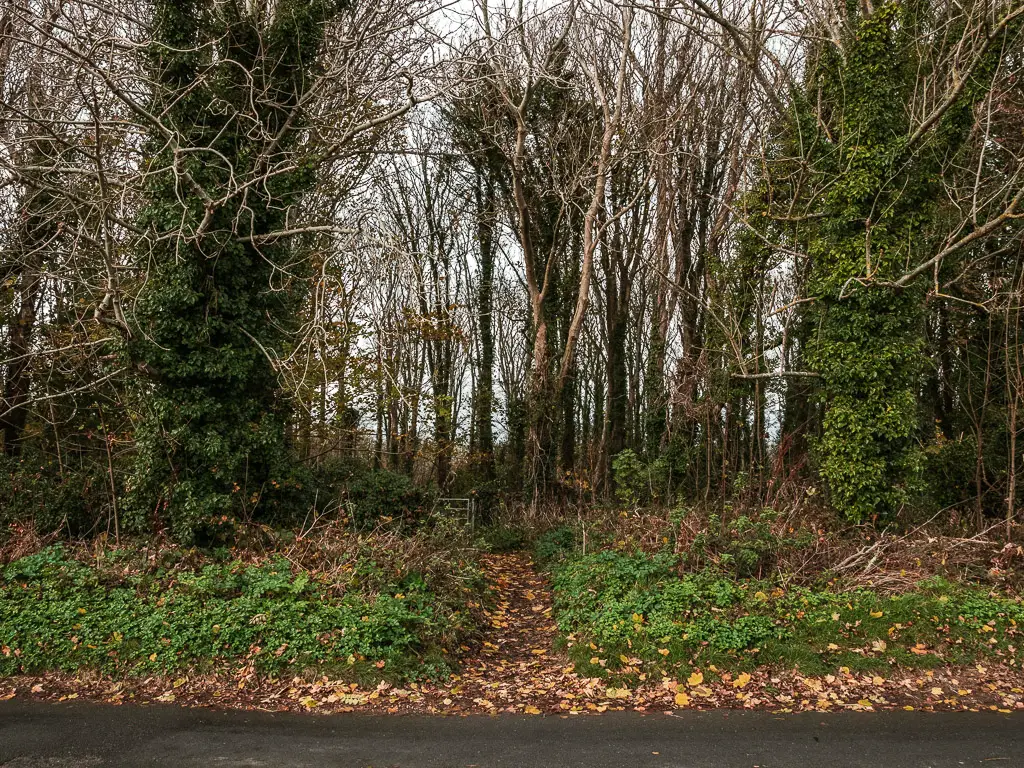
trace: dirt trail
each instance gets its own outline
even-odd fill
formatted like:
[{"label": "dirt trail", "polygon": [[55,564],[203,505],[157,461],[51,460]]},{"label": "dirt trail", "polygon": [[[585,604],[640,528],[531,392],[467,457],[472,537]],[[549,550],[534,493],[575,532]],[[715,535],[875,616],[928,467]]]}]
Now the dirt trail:
[{"label": "dirt trail", "polygon": [[484,556],[483,566],[497,598],[493,607],[486,613],[490,626],[477,653],[462,659],[462,672],[444,685],[432,690],[428,688],[423,692],[441,697],[441,707],[455,711],[465,708],[476,710],[509,710],[522,711],[528,707],[541,708],[557,704],[573,694],[580,682],[570,663],[552,648],[557,628],[552,616],[552,595],[544,578],[537,573],[530,556],[520,553]]}]

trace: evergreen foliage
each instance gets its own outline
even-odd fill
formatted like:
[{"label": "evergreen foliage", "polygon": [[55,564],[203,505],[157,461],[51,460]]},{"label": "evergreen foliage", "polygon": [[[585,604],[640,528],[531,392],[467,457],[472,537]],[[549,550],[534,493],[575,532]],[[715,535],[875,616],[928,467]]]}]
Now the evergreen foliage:
[{"label": "evergreen foliage", "polygon": [[918,74],[936,64],[918,40],[944,22],[923,2],[892,2],[854,17],[854,29],[841,48],[823,46],[809,64],[805,93],[795,95],[795,118],[784,133],[786,149],[806,167],[807,179],[784,163],[775,182],[792,190],[784,205],[796,200],[806,212],[788,234],[806,248],[810,264],[805,330],[807,363],[821,376],[820,396],[824,409],[821,438],[818,444],[820,471],[836,508],[852,521],[891,517],[914,496],[920,483],[918,387],[924,368],[925,287],[922,280],[897,286],[908,264],[919,263],[936,245],[932,236],[941,200],[939,181],[943,164],[962,149],[972,122],[973,104],[986,92],[1000,53],[994,49],[932,131],[915,138],[910,121]]},{"label": "evergreen foliage", "polygon": [[139,453],[129,503],[136,527],[166,515],[177,538],[190,541],[212,517],[274,512],[302,483],[293,475],[283,436],[288,408],[278,384],[273,358],[281,355],[308,287],[305,264],[294,256],[289,239],[272,235],[287,228],[289,217],[315,179],[313,164],[295,158],[306,121],[303,102],[316,74],[316,59],[329,21],[344,5],[336,0],[283,0],[275,4],[272,19],[262,19],[232,3],[191,0],[157,3],[151,48],[152,75],[156,88],[148,110],[162,121],[150,135],[148,201],[140,220],[149,232],[150,251],[141,256],[150,273],[135,311],[139,329],[129,345],[129,356],[152,377],[144,393],[146,418],[137,431]]}]

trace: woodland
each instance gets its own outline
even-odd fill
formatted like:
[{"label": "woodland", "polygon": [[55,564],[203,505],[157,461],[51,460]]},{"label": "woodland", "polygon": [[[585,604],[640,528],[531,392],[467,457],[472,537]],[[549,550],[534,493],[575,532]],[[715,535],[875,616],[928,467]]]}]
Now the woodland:
[{"label": "woodland", "polygon": [[574,712],[697,706],[1024,709],[1022,570],[1024,419],[1024,2],[1009,0],[8,0],[0,8],[0,676],[0,694],[341,710]]}]

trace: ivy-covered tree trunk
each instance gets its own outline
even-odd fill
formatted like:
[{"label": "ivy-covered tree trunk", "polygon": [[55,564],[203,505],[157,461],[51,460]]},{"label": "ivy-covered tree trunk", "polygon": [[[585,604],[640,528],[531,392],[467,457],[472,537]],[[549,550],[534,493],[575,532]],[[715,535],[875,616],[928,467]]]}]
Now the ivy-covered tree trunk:
[{"label": "ivy-covered tree trunk", "polygon": [[[920,70],[934,64],[923,59],[919,39],[930,32],[934,11],[927,0],[905,3],[890,2],[860,15],[851,12],[850,33],[840,50],[828,45],[809,69],[807,105],[798,124],[803,137],[816,137],[799,152],[820,191],[798,229],[797,241],[806,243],[810,260],[807,361],[822,377],[823,433],[819,443],[820,469],[835,507],[853,521],[892,516],[908,501],[919,479],[919,432],[918,393],[924,358],[924,289],[919,283],[896,284],[910,265],[923,261],[932,243],[930,238],[940,194],[940,167],[961,148],[970,127],[974,100],[985,88],[969,85],[931,131],[917,132],[910,119]],[[971,77],[979,83],[991,75],[991,69],[981,65]]]},{"label": "ivy-covered tree trunk", "polygon": [[282,233],[314,179],[312,164],[296,160],[304,129],[304,109],[327,24],[346,4],[337,0],[279,0],[274,3],[225,3],[212,0],[157,0],[154,10],[151,50],[152,91],[147,166],[147,202],[140,218],[149,235],[139,262],[147,271],[128,348],[132,361],[148,375],[143,387],[145,418],[138,431],[138,456],[130,503],[138,525],[155,516],[183,540],[191,540],[210,523],[236,515],[269,514],[284,497],[283,488],[300,484],[291,477],[284,437],[286,406],[273,360],[281,353],[307,289],[306,267]]}]

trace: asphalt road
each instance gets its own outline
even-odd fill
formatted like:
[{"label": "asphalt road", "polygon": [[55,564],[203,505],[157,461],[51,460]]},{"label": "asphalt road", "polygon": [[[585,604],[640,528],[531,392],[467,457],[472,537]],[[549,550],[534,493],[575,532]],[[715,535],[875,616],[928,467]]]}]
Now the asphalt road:
[{"label": "asphalt road", "polygon": [[74,766],[251,767],[455,768],[610,767],[693,768],[843,768],[937,768],[947,766],[1024,766],[1024,715],[891,712],[777,715],[753,712],[689,712],[676,715],[623,713],[565,718],[530,716],[428,718],[417,716],[318,716],[189,710],[172,707],[119,707],[84,704],[44,704],[14,701],[0,702],[0,765],[4,768],[62,768]]}]

